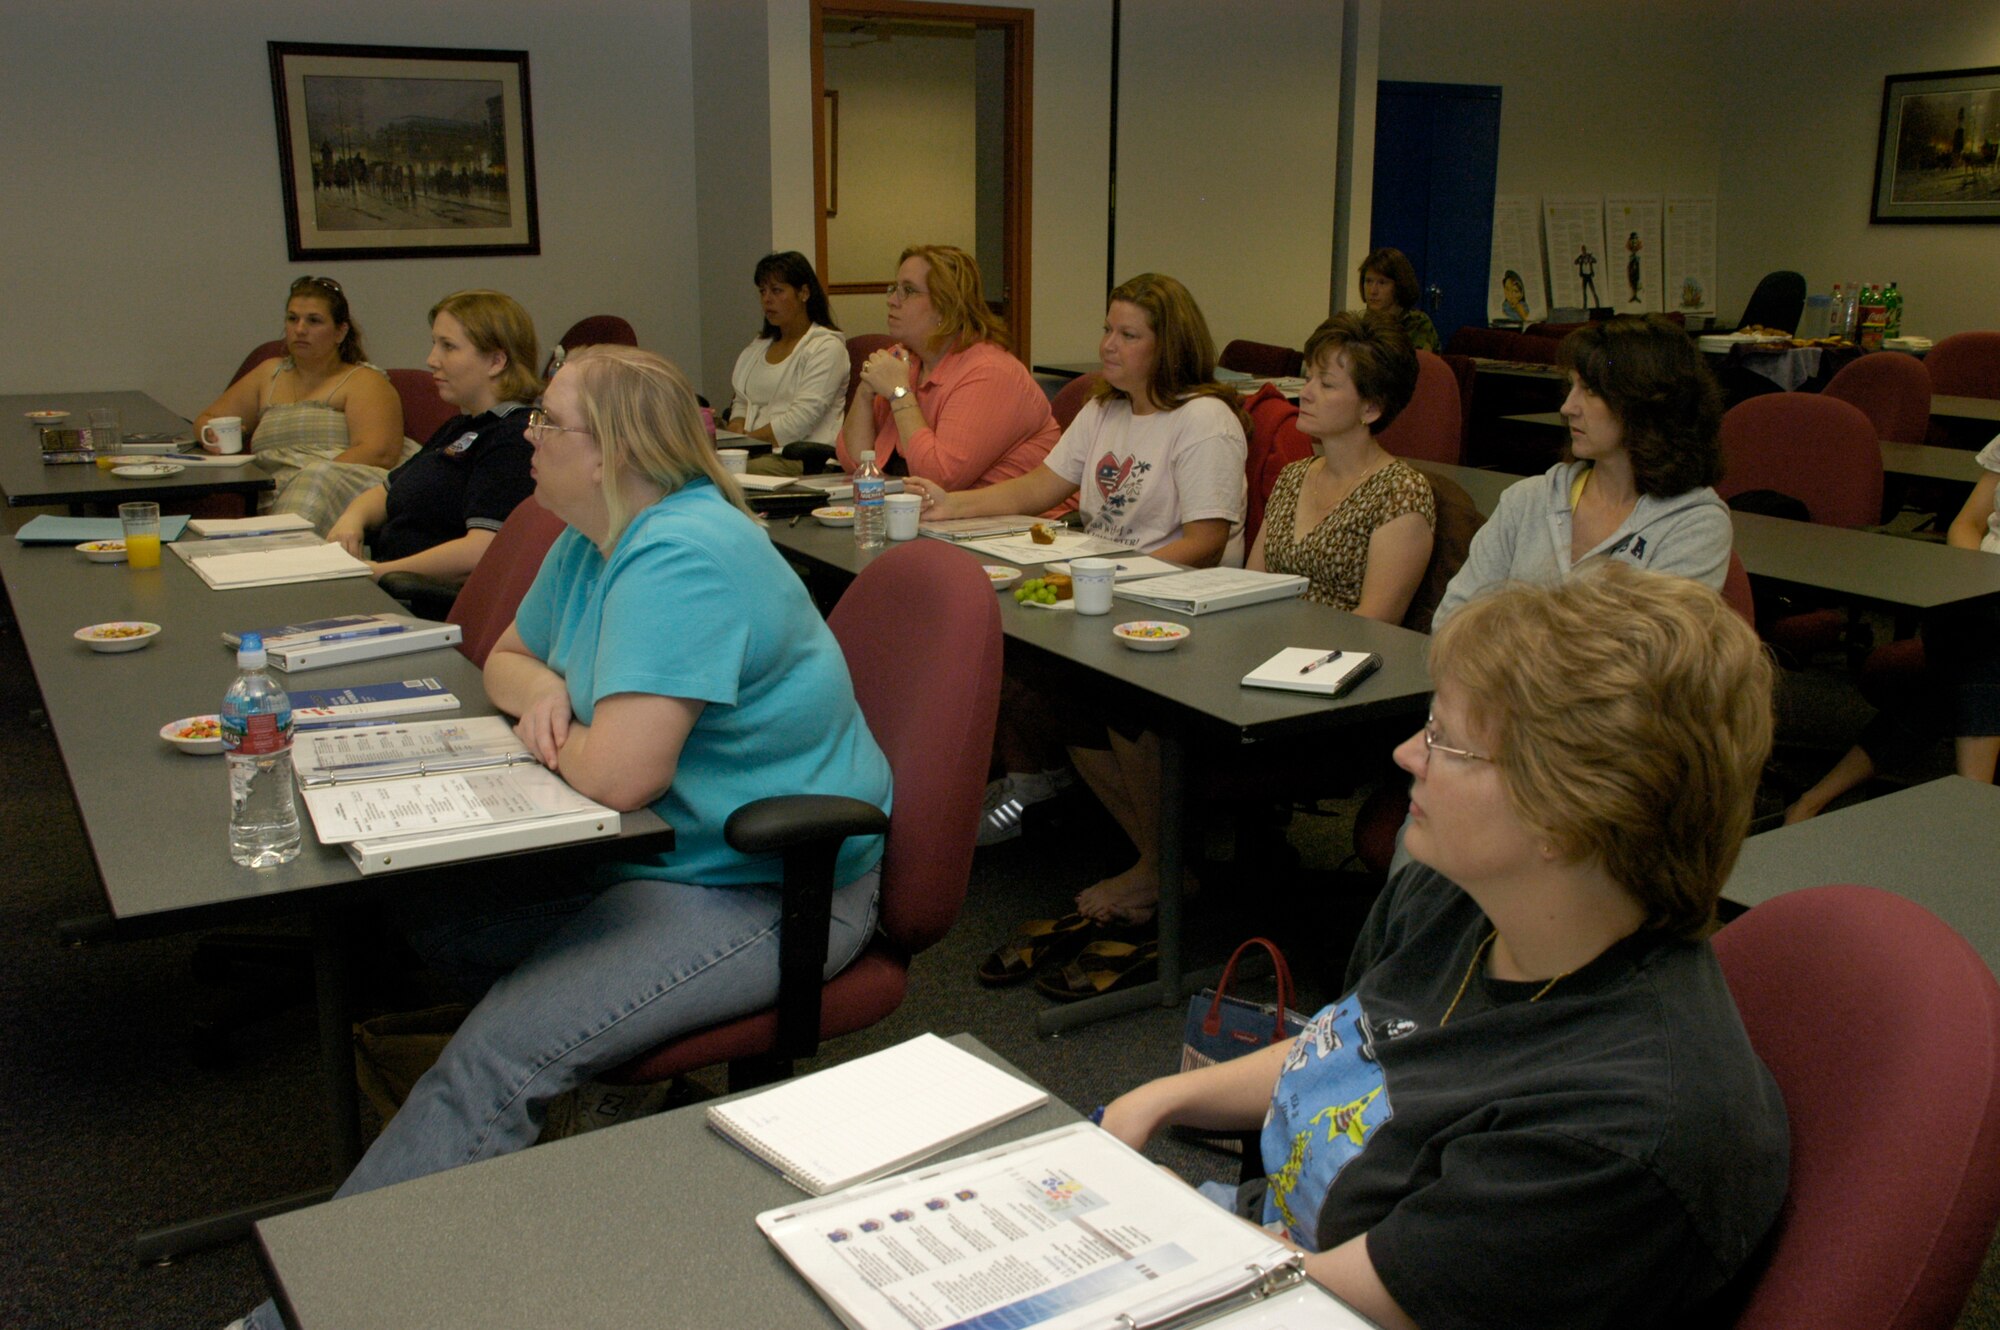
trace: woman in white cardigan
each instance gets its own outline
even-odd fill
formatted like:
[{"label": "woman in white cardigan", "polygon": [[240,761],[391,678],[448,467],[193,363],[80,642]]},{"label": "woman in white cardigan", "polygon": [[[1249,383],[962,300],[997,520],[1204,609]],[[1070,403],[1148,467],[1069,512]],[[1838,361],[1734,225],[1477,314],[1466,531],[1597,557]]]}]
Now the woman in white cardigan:
[{"label": "woman in white cardigan", "polygon": [[750,470],[765,474],[799,475],[804,464],[787,453],[793,444],[833,445],[841,426],[850,367],[846,346],[833,321],[826,293],[809,261],[795,250],[768,255],[757,263],[754,275],[764,319],[759,336],[742,351],[731,375],[733,398],[726,428],[775,445],[770,455],[754,460]]}]

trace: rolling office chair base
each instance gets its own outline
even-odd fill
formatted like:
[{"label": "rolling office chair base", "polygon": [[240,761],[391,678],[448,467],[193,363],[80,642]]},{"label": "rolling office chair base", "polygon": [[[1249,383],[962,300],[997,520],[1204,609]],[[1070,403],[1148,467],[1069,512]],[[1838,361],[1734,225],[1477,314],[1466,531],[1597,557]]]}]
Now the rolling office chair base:
[{"label": "rolling office chair base", "polygon": [[336,1188],[329,1186],[219,1213],[186,1223],[141,1233],[134,1241],[134,1253],[138,1263],[161,1266],[170,1265],[178,1257],[208,1248],[246,1239],[252,1235],[252,1226],[261,1219],[330,1200]]}]

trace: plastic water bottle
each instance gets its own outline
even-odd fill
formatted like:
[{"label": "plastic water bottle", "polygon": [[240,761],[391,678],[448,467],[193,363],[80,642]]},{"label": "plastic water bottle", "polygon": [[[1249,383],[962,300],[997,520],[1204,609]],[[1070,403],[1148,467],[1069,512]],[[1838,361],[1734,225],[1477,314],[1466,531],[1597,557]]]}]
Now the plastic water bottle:
[{"label": "plastic water bottle", "polygon": [[886,545],[885,477],[875,462],[875,454],[871,449],[860,452],[859,462],[853,476],[854,531],[857,547],[863,549],[880,549]]},{"label": "plastic water bottle", "polygon": [[288,695],[266,672],[267,656],[260,633],[244,633],[237,653],[238,675],[229,688],[221,708],[220,722],[231,794],[230,854],[237,864],[255,869],[291,862],[301,849],[301,826],[293,792],[292,709]]}]

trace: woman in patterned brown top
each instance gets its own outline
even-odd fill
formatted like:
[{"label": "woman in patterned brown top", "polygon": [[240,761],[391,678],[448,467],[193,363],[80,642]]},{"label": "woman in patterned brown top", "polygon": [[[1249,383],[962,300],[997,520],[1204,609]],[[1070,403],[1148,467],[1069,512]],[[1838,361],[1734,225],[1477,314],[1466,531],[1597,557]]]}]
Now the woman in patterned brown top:
[{"label": "woman in patterned brown top", "polygon": [[1392,624],[1401,621],[1423,577],[1431,553],[1436,504],[1428,481],[1412,467],[1386,452],[1376,439],[1408,403],[1418,380],[1415,347],[1391,317],[1343,312],[1332,316],[1314,332],[1305,347],[1306,382],[1301,391],[1297,428],[1313,441],[1315,456],[1286,466],[1272,488],[1263,525],[1245,566],[1309,577],[1308,599]]}]

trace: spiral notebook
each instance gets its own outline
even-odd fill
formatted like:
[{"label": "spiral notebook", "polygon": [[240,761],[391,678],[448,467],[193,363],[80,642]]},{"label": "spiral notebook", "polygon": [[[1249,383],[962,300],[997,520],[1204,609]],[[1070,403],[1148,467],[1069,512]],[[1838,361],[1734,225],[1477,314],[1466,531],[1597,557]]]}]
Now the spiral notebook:
[{"label": "spiral notebook", "polygon": [[789,1181],[817,1197],[901,1169],[1047,1102],[1047,1093],[928,1032],[904,1043],[706,1110],[710,1127],[778,1171]]}]

